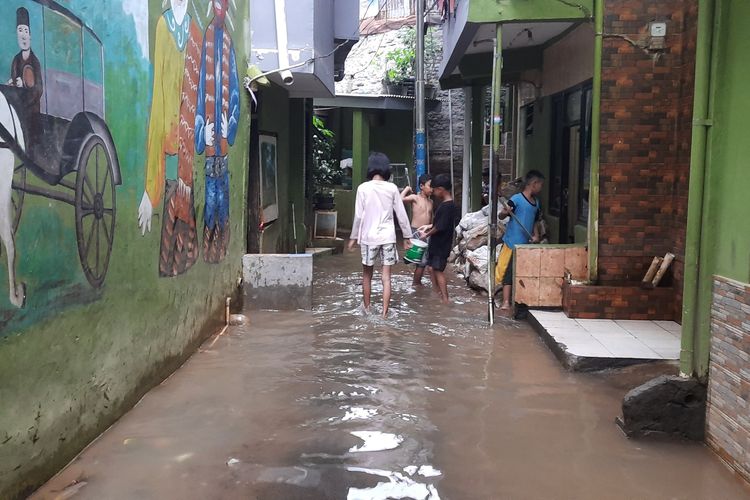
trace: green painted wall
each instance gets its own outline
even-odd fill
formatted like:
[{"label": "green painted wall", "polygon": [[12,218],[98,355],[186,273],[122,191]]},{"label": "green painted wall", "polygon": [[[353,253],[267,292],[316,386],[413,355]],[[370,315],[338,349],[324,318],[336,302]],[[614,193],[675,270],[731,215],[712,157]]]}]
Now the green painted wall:
[{"label": "green painted wall", "polygon": [[715,77],[713,126],[710,130],[710,166],[706,180],[708,219],[712,223],[704,227],[704,234],[709,244],[705,258],[713,273],[745,282],[750,282],[750,221],[745,217],[737,217],[746,205],[750,182],[748,178],[748,159],[750,155],[750,143],[747,139],[747,129],[750,124],[750,95],[747,91],[747,83],[750,79],[750,68],[744,63],[750,50],[750,37],[741,20],[750,18],[750,5],[746,2],[730,1],[723,2],[722,27],[719,37],[718,73]]},{"label": "green painted wall", "polygon": [[[102,287],[96,289],[84,277],[78,255],[73,207],[41,196],[26,196],[16,237],[18,281],[26,284],[26,307],[19,309],[10,304],[5,287],[0,300],[0,498],[23,496],[68,462],[82,448],[136,402],[138,398],[177,367],[222,322],[224,298],[234,292],[245,241],[244,217],[248,142],[248,100],[243,89],[239,89],[240,111],[235,143],[229,147],[229,240],[227,257],[219,263],[205,263],[202,244],[205,197],[204,154],[196,154],[186,169],[193,172],[192,189],[197,222],[198,258],[194,265],[176,277],[159,277],[159,265],[163,204],[155,205],[150,231],[142,236],[137,216],[145,187],[146,149],[155,68],[152,64],[157,20],[162,12],[162,1],[69,0],[62,3],[101,37],[104,49],[104,85],[105,119],[119,158],[123,184],[116,187],[116,216],[112,254]],[[32,47],[37,56],[45,52],[40,22],[34,22],[41,4],[28,0],[4,2],[0,19],[0,60],[6,69],[18,49],[15,32],[16,6],[26,6],[31,12]],[[242,26],[248,17],[248,0],[236,0],[237,10],[230,8],[236,30],[230,29],[241,79],[244,72],[249,41]],[[200,34],[208,24],[206,0],[191,1],[189,11],[201,25]],[[49,186],[29,172],[27,181],[61,193],[66,190],[59,185]],[[177,176],[177,162],[169,159],[166,165],[167,180]],[[60,43],[51,49],[73,54],[80,48]],[[4,246],[0,282],[8,283]],[[38,141],[53,144],[59,137],[45,133]],[[54,85],[48,81],[44,92],[54,94]],[[75,172],[64,178],[75,183]],[[67,106],[72,103],[49,94]]]},{"label": "green painted wall", "polygon": [[295,253],[292,211],[292,202],[294,204],[297,226],[297,251],[304,252],[306,236],[304,224],[305,207],[304,188],[305,184],[304,171],[304,133],[305,119],[303,99],[290,99],[285,89],[275,85],[262,90],[262,102],[259,119],[259,131],[276,134],[277,138],[278,197],[279,217],[264,230],[262,237],[262,253]]},{"label": "green painted wall", "polygon": [[712,275],[719,275],[745,283],[750,283],[750,221],[747,217],[747,194],[750,189],[748,174],[748,159],[750,155],[750,143],[747,139],[747,130],[750,125],[750,95],[747,91],[747,83],[750,78],[750,69],[746,63],[747,55],[750,50],[750,38],[743,21],[750,17],[750,3],[738,1],[722,1],[719,21],[718,46],[713,49],[715,72],[712,77],[713,126],[709,128],[707,151],[706,174],[704,185],[704,212],[702,216],[702,228],[699,266],[697,335],[701,338],[697,354],[699,375],[708,372],[708,340],[710,336],[710,315],[712,301]]},{"label": "green painted wall", "polygon": [[413,163],[413,123],[411,111],[401,111],[387,110],[370,112],[370,150],[385,153],[393,163],[406,163],[410,167],[410,174],[414,174]]},{"label": "green painted wall", "polygon": [[[552,97],[543,97],[535,102],[533,109],[534,114],[533,123],[533,133],[521,137],[520,157],[518,163],[518,175],[523,177],[529,170],[536,169],[543,173],[548,180],[550,177],[552,113]],[[548,224],[549,239],[553,242],[559,241],[559,218],[549,214],[549,185],[547,181],[541,196],[545,219]],[[520,117],[520,123],[525,124],[526,115],[529,111],[529,107],[524,107]]]},{"label": "green painted wall", "polygon": [[[406,163],[410,168],[410,175],[414,175],[412,141],[413,132],[412,125],[412,113],[408,111],[382,110],[358,110],[353,113],[343,110],[334,121],[338,126],[337,137],[342,137],[342,144],[346,145],[349,139],[354,150],[354,161],[362,164],[361,181],[365,181],[366,169],[366,162],[369,152],[377,151],[386,154],[393,163]],[[343,231],[350,230],[354,213],[354,203],[357,187],[360,181],[357,176],[358,168],[355,169],[352,191],[340,190],[335,191],[338,227]],[[354,123],[359,115],[367,123],[364,127]],[[361,134],[368,133],[368,140],[363,142]],[[348,234],[342,234],[341,237],[348,237]]]},{"label": "green painted wall", "polygon": [[593,10],[593,0],[577,0],[573,2],[557,0],[470,0],[469,21],[477,23],[490,22],[500,22],[537,20],[576,19],[591,17]]}]

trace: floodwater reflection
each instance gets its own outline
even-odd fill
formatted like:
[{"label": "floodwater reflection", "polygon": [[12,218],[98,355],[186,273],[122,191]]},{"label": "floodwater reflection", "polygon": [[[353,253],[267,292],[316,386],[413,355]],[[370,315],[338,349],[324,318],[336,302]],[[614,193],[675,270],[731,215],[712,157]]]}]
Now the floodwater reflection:
[{"label": "floodwater reflection", "polygon": [[[639,498],[722,499],[747,498],[750,491],[701,444],[626,440],[614,424],[624,392],[664,368],[656,366],[599,374],[566,373],[527,324],[502,319],[493,330],[486,326],[485,300],[465,289],[456,279],[450,284],[454,305],[442,306],[428,287],[413,291],[408,268],[398,267],[394,278],[392,314],[386,319],[360,312],[360,276],[356,255],[323,258],[316,263],[315,311],[251,313],[249,325],[233,327],[209,349],[210,341],[173,376],[149,393],[139,405],[36,494],[37,498],[144,499],[184,498],[333,499],[472,499],[476,498],[559,499]],[[374,281],[375,305],[380,286]]]}]

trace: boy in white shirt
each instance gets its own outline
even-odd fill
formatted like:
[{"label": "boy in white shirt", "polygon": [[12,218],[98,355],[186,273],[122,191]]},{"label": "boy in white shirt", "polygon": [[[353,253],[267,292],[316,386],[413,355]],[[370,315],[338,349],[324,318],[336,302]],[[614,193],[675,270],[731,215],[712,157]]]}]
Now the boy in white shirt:
[{"label": "boy in white shirt", "polygon": [[371,286],[375,262],[379,258],[382,263],[383,303],[383,317],[387,317],[391,293],[391,267],[397,263],[396,237],[393,214],[395,213],[404,236],[404,249],[408,249],[411,245],[408,237],[411,233],[410,223],[398,189],[395,184],[388,182],[391,176],[390,162],[387,156],[381,153],[372,153],[368,159],[367,181],[357,188],[353,226],[348,247],[351,251],[357,242],[361,248],[363,271],[363,305],[366,312],[370,309]]}]

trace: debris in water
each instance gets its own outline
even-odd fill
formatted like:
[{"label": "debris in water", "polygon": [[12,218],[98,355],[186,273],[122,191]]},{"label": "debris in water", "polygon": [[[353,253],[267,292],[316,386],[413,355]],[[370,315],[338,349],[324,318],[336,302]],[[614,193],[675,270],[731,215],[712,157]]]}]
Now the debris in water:
[{"label": "debris in water", "polygon": [[246,315],[242,314],[231,314],[229,318],[229,324],[233,326],[239,326],[246,325],[249,321],[249,320]]},{"label": "debris in water", "polygon": [[440,500],[440,497],[434,485],[419,483],[408,477],[398,472],[394,472],[383,470],[349,467],[348,470],[352,472],[360,472],[380,476],[388,479],[388,482],[379,482],[376,486],[369,488],[358,488],[350,487],[347,496],[347,500],[378,500],[399,499],[432,500]]},{"label": "debris in water", "polygon": [[434,477],[442,475],[441,471],[436,469],[430,465],[424,465],[419,468],[419,469],[418,473],[424,477]]},{"label": "debris in water", "polygon": [[381,451],[395,449],[403,442],[403,436],[375,431],[355,431],[350,433],[351,434],[363,440],[364,444],[359,447],[353,447],[348,451],[352,453],[360,452]]},{"label": "debris in water", "polygon": [[83,487],[87,485],[87,481],[83,480],[75,480],[67,486],[56,496],[55,495],[55,500],[66,500],[75,496]]},{"label": "debris in water", "polygon": [[235,458],[230,458],[226,463],[226,465],[231,466],[241,463],[239,462],[241,461]]}]

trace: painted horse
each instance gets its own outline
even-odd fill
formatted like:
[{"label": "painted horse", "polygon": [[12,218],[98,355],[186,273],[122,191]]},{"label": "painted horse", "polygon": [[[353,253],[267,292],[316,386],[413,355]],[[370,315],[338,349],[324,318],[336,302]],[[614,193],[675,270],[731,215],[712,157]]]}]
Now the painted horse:
[{"label": "painted horse", "polygon": [[[15,164],[15,156],[7,143],[0,139],[0,240],[5,249],[7,256],[9,287],[9,301],[18,308],[25,306],[25,285],[21,283],[16,283],[15,266],[14,217],[14,211],[12,199],[12,186]],[[25,141],[19,118],[15,110],[7,100],[5,96],[0,91],[0,123],[9,133],[13,134],[16,143],[20,148],[25,150]]]}]

